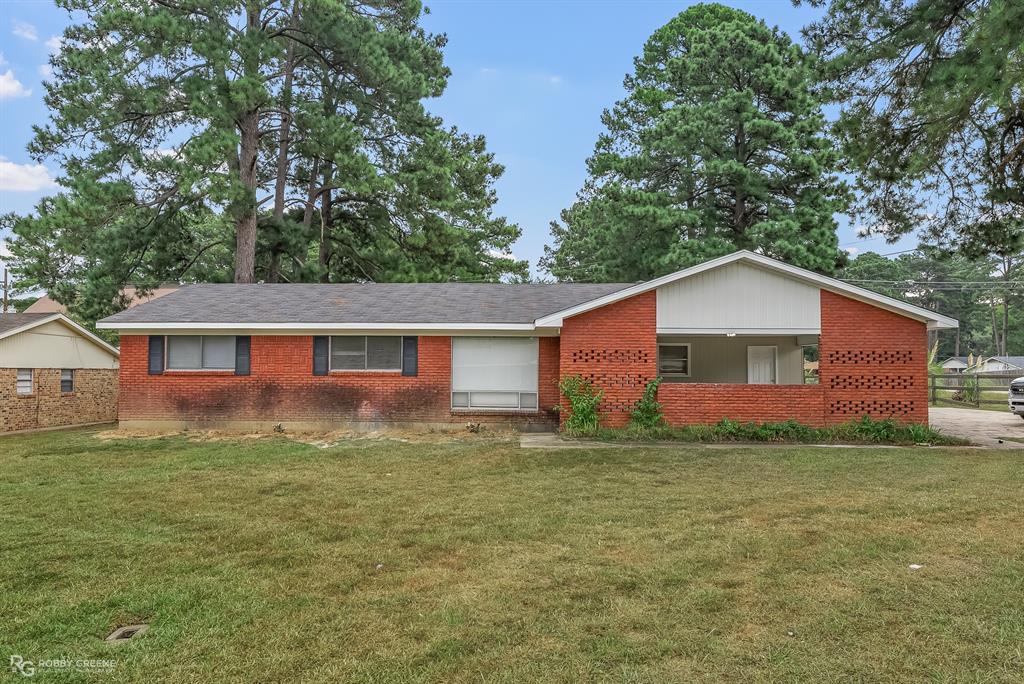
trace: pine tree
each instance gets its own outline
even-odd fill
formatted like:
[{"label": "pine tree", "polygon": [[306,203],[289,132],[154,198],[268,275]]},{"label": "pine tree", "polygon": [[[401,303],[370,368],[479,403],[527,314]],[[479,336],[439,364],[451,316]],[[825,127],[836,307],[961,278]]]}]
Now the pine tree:
[{"label": "pine tree", "polygon": [[706,3],[684,11],[652,35],[624,84],[628,95],[602,116],[605,128],[588,163],[589,178],[576,203],[551,225],[555,246],[547,248],[542,264],[560,279],[629,281],[649,278],[739,249],[749,249],[829,274],[843,259],[838,249],[833,214],[843,209],[847,200],[846,187],[836,178],[837,156],[825,134],[820,100],[812,87],[812,69],[802,51],[786,35],[742,11]]},{"label": "pine tree", "polygon": [[487,281],[526,274],[526,265],[509,255],[520,229],[493,214],[493,182],[502,172],[480,138],[460,134],[426,111],[423,100],[442,94],[450,73],[441,60],[445,36],[428,34],[417,24],[423,7],[413,0],[163,0],[126,5],[122,0],[59,0],[77,22],[66,31],[45,99],[52,113],[48,125],[38,128],[29,149],[37,159],[55,159],[64,167],[63,192],[40,203],[31,217],[6,217],[16,236],[12,249],[22,286],[47,288],[91,319],[118,306],[117,293],[128,282],[150,287],[162,280],[437,280],[452,277]]},{"label": "pine tree", "polygon": [[[804,30],[810,46],[821,57],[824,77],[842,111],[835,130],[858,186],[856,213],[864,223],[891,238],[920,231],[924,239],[979,259],[990,254],[1014,255],[1024,247],[1024,97],[1022,93],[1021,49],[1024,32],[1024,4],[1018,0],[847,0],[831,3],[824,17]],[[824,0],[810,0],[811,5],[824,5]]]}]

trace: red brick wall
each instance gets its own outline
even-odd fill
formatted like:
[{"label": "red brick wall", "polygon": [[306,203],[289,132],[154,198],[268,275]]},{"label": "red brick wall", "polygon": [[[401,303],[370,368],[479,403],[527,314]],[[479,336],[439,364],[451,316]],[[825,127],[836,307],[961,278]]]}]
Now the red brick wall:
[{"label": "red brick wall", "polygon": [[560,342],[559,337],[539,337],[538,382],[538,394],[539,408],[548,414],[553,416],[553,407],[558,406],[560,401],[560,395],[558,387],[559,379],[559,364]]},{"label": "red brick wall", "polygon": [[[658,390],[669,425],[713,423],[724,417],[740,421],[779,421],[792,418],[812,426],[847,422],[866,414],[876,418],[892,417],[905,422],[927,423],[927,337],[925,324],[843,296],[821,291],[820,385],[756,386],[741,384],[701,384],[665,383]],[[560,346],[560,370],[563,377],[577,374],[590,379],[606,393],[600,409],[605,426],[626,425],[631,410],[647,382],[656,375],[656,294],[650,292],[564,320]],[[563,399],[563,418],[567,410]]]},{"label": "red brick wall", "polygon": [[826,392],[825,419],[830,424],[846,422],[866,414],[876,418],[892,417],[903,422],[928,423],[927,333],[925,324],[888,311],[823,290],[821,294],[821,320],[819,380]]},{"label": "red brick wall", "polygon": [[717,423],[724,418],[742,422],[779,422],[792,419],[809,426],[820,427],[824,426],[824,389],[818,385],[776,385],[666,383],[659,386],[658,397],[663,406],[666,423],[674,426]]},{"label": "red brick wall", "polygon": [[[251,375],[236,376],[230,371],[167,371],[161,375],[148,375],[148,336],[121,336],[121,393],[119,419],[123,421],[170,421],[207,422],[230,421],[372,422],[391,421],[459,422],[552,421],[550,410],[537,414],[452,411],[450,407],[451,338],[446,336],[420,336],[418,347],[418,376],[406,377],[397,372],[338,372],[325,376],[312,376],[312,336],[252,336],[251,341]],[[553,343],[540,340],[539,391],[540,409],[550,408],[556,399],[557,359],[557,338]]]},{"label": "red brick wall", "polygon": [[[656,376],[657,351],[656,332],[656,293],[651,291],[564,320],[561,332],[560,353],[560,369],[562,377],[579,375],[590,380],[605,392],[600,408],[603,424],[613,427],[625,425],[635,402],[639,399],[647,382]],[[567,413],[563,399],[563,419]]]}]

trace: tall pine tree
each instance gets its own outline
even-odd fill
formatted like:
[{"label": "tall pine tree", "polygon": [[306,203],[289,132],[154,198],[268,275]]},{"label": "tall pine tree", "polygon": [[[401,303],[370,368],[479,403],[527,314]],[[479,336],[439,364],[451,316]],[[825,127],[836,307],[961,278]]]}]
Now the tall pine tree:
[{"label": "tall pine tree", "polygon": [[835,175],[837,156],[825,135],[820,101],[812,87],[811,68],[801,50],[786,35],[742,11],[715,4],[701,4],[684,11],[652,35],[624,84],[628,95],[602,116],[606,129],[588,163],[589,178],[575,203],[551,226],[555,244],[547,248],[542,264],[559,279],[629,281],[649,278],[739,249],[753,249],[815,271],[831,273],[843,258],[838,249],[833,214],[845,207],[848,192]]},{"label": "tall pine tree", "polygon": [[[1009,258],[1024,249],[1024,72],[1021,59],[1024,30],[1024,3],[1019,0],[846,0],[830,2],[824,17],[804,30],[810,46],[820,57],[826,81],[843,110],[835,128],[851,170],[856,173],[858,196],[855,212],[868,226],[893,239],[916,231],[929,241],[977,258],[993,253]],[[827,0],[805,0],[814,5],[825,5]]]},{"label": "tall pine tree", "polygon": [[163,0],[127,5],[120,0],[58,0],[77,22],[66,31],[45,99],[52,113],[29,147],[36,159],[55,159],[64,167],[63,192],[40,203],[32,217],[6,217],[16,236],[11,248],[22,285],[46,288],[88,320],[118,308],[117,294],[127,282],[149,287],[163,280],[438,280],[452,277],[484,281],[525,274],[526,266],[509,255],[520,229],[493,214],[493,182],[502,172],[482,140],[447,128],[424,108],[423,100],[441,95],[450,73],[441,60],[445,37],[426,33],[418,24],[423,7],[415,0]]}]

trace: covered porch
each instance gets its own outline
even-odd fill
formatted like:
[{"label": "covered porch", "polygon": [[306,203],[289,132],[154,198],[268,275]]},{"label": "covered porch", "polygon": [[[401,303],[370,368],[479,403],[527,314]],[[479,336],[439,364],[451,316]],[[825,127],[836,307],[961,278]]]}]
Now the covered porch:
[{"label": "covered porch", "polygon": [[674,425],[715,423],[724,418],[739,421],[777,422],[792,419],[811,426],[820,427],[824,424],[825,394],[815,375],[805,371],[805,358],[817,358],[818,335],[779,334],[775,335],[659,335],[657,365],[662,382],[658,394],[668,423]]}]

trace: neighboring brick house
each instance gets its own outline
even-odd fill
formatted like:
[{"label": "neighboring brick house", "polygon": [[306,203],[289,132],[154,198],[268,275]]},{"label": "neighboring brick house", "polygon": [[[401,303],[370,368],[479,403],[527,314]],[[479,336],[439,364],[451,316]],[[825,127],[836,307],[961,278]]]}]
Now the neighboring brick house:
[{"label": "neighboring brick house", "polygon": [[[478,422],[554,425],[565,413],[557,386],[560,378],[581,374],[605,391],[601,411],[605,425],[624,425],[648,381],[662,377],[658,395],[670,424],[714,423],[724,417],[745,421],[797,420],[816,427],[869,415],[920,423],[927,422],[927,330],[957,327],[951,318],[749,252],[739,252],[641,284],[412,284],[194,285],[100,321],[99,327],[118,330],[121,336],[121,394],[119,418],[123,426],[213,426],[265,428],[278,424],[294,429],[414,422],[439,425]],[[818,345],[820,384],[804,385],[804,350]]]},{"label": "neighboring brick house", "polygon": [[22,314],[0,314],[0,433],[23,430],[116,421],[118,396],[118,350],[60,313]]}]

